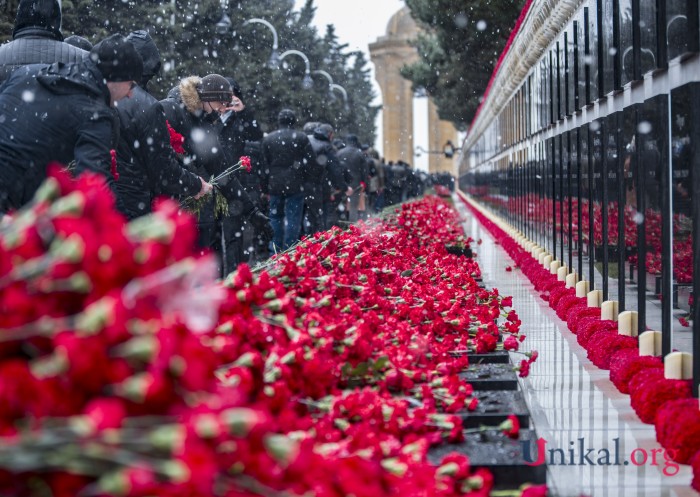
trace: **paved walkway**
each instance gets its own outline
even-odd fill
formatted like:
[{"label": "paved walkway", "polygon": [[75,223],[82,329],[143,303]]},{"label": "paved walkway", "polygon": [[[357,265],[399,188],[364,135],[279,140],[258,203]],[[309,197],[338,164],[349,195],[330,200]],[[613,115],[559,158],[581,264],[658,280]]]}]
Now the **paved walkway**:
[{"label": "paved walkway", "polygon": [[[586,495],[593,497],[633,497],[698,496],[689,486],[693,475],[689,466],[680,466],[675,476],[665,476],[661,471],[674,472],[674,466],[667,467],[660,446],[656,443],[654,427],[641,423],[630,406],[629,397],[618,392],[608,378],[608,372],[596,368],[586,357],[586,350],[577,344],[575,337],[547,304],[538,296],[529,280],[516,269],[508,273],[505,268],[515,264],[490,235],[469,213],[456,196],[455,204],[466,220],[464,226],[466,234],[483,243],[475,246],[484,281],[488,287],[498,287],[500,294],[513,296],[514,307],[522,320],[522,328],[527,336],[523,350],[538,350],[540,354],[528,377],[521,382],[538,436],[547,441],[547,449],[562,449],[553,453],[554,463],[549,465],[547,479],[552,495],[567,497]],[[608,451],[611,465],[597,465],[598,460]],[[579,464],[586,453],[597,464]],[[630,462],[632,454],[640,464],[646,454],[646,464],[636,465]],[[574,465],[568,465],[573,454]],[[616,454],[620,464],[615,466]],[[567,464],[562,465],[562,454]]]}]

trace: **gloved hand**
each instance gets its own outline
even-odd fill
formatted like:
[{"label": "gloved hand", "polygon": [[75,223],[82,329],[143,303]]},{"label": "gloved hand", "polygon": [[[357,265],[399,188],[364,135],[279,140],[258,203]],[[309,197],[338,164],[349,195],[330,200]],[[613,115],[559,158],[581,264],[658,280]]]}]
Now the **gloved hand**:
[{"label": "gloved hand", "polygon": [[249,221],[256,231],[256,234],[264,239],[269,242],[273,238],[274,232],[271,225],[268,217],[263,214],[260,210],[256,209],[249,217]]}]

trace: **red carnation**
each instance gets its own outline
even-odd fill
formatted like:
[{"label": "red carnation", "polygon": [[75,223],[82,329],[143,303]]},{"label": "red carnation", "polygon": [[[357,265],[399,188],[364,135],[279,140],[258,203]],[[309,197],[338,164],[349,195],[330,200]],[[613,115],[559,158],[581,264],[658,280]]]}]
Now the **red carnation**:
[{"label": "red carnation", "polygon": [[620,349],[610,357],[610,379],[616,387],[622,393],[629,394],[629,381],[634,378],[638,372],[648,369],[654,368],[663,371],[663,363],[660,358],[651,356],[639,356],[638,350],[632,348]]},{"label": "red carnation", "polygon": [[665,448],[673,460],[686,465],[695,454],[700,451],[700,412],[698,408],[698,400],[694,398],[687,398],[668,401],[658,409],[655,425],[657,434],[657,439],[661,446]]},{"label": "red carnation", "polygon": [[622,349],[638,349],[638,338],[620,335],[615,331],[603,331],[594,334],[588,342],[586,347],[588,352],[588,357],[592,363],[601,369],[609,369],[612,355],[616,352]]},{"label": "red carnation", "polygon": [[520,426],[517,416],[510,414],[506,420],[499,425],[499,429],[501,429],[505,435],[506,435],[510,438],[515,439],[519,438],[519,434]]},{"label": "red carnation", "polygon": [[547,485],[533,485],[531,486],[527,486],[524,488],[520,497],[547,497]]},{"label": "red carnation", "polygon": [[242,156],[241,158],[240,156],[240,162],[242,166],[246,169],[246,172],[250,173],[252,169],[252,166],[250,157],[246,156]]},{"label": "red carnation", "polygon": [[522,377],[526,377],[529,375],[530,365],[531,361],[530,361],[523,359],[517,369],[519,372],[519,376]]},{"label": "red carnation", "polygon": [[517,338],[513,335],[509,335],[503,342],[503,346],[505,350],[509,350],[517,351],[519,346],[519,342]]},{"label": "red carnation", "polygon": [[700,492],[700,450],[692,458],[690,462],[692,468],[693,474],[693,478],[691,482],[691,487],[696,491]]},{"label": "red carnation", "polygon": [[116,150],[112,149],[110,151],[110,171],[115,180],[119,181],[119,174],[117,168],[117,161]]},{"label": "red carnation", "polygon": [[172,147],[177,154],[184,155],[186,152],[184,148],[184,137],[173,128],[166,119],[166,123],[170,137],[170,142]]},{"label": "red carnation", "polygon": [[[631,382],[630,387],[631,405],[643,423],[654,423],[658,409],[662,407],[667,401],[691,397],[691,382],[688,380],[671,380],[660,377],[658,373],[654,370],[639,372],[638,376],[643,377],[639,382],[635,381]],[[646,379],[642,376],[646,374]]]}]

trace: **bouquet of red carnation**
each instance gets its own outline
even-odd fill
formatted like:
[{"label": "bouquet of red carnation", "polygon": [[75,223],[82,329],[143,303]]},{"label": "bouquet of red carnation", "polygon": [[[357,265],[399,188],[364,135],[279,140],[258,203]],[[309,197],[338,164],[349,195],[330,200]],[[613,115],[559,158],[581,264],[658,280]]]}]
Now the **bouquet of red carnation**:
[{"label": "bouquet of red carnation", "polygon": [[575,294],[575,290],[566,287],[565,285],[561,285],[554,288],[550,291],[550,296],[549,303],[550,307],[556,310],[560,299],[566,295]]},{"label": "bouquet of red carnation", "polygon": [[684,399],[670,400],[658,409],[655,423],[657,440],[661,446],[665,448],[673,460],[686,465],[700,449],[700,411],[698,407],[698,399],[692,398]]},{"label": "bouquet of red carnation", "polygon": [[602,320],[595,318],[588,318],[580,321],[579,330],[577,334],[577,340],[580,345],[586,348],[591,337],[597,333],[607,331],[617,331],[617,322],[612,320]]},{"label": "bouquet of red carnation", "polygon": [[595,318],[599,320],[601,315],[601,309],[598,307],[588,307],[586,298],[581,298],[581,303],[573,306],[567,315],[567,324],[572,333],[578,334],[581,321],[586,318]]},{"label": "bouquet of red carnation", "polygon": [[556,310],[557,315],[563,320],[566,320],[569,310],[576,305],[581,303],[584,299],[575,296],[575,291],[571,291],[569,294],[562,296],[557,305]]},{"label": "bouquet of red carnation", "polygon": [[670,380],[665,378],[662,371],[654,369],[647,369],[649,370],[640,371],[637,375],[630,383],[630,387],[631,405],[643,423],[650,424],[654,422],[659,408],[669,401],[684,398],[689,398],[691,395],[691,380]]},{"label": "bouquet of red carnation", "polygon": [[609,363],[610,369],[610,379],[616,387],[622,393],[629,394],[629,383],[640,371],[651,368],[658,369],[663,371],[663,363],[660,358],[652,356],[639,356],[638,349],[630,348],[623,348],[612,355]]},{"label": "bouquet of red carnation", "polygon": [[609,369],[612,355],[622,349],[638,349],[638,338],[618,334],[617,331],[603,331],[593,335],[588,342],[586,348],[588,352],[588,357],[594,365],[601,369],[605,370]]},{"label": "bouquet of red carnation", "polygon": [[555,275],[549,274],[550,278],[548,278],[546,282],[543,283],[541,290],[542,292],[549,293],[550,297],[555,289],[561,289],[565,288],[565,282],[559,281]]}]

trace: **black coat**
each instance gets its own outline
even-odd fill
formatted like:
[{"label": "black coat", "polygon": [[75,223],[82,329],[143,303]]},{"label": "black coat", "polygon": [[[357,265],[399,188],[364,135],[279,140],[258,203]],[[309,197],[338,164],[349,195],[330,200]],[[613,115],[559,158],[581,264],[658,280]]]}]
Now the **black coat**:
[{"label": "black coat", "polygon": [[[263,170],[260,153],[260,144],[263,134],[253,113],[248,107],[239,112],[232,112],[225,121],[217,123],[220,140],[229,163],[235,164],[244,156],[249,156],[252,164],[252,169],[250,173],[244,170],[237,171],[235,174],[253,202],[258,205],[261,192],[261,185]],[[228,207],[234,215],[241,212],[242,206],[240,202],[236,202]]]},{"label": "black coat", "polygon": [[351,176],[351,181],[350,185],[353,189],[357,189],[360,185],[361,182],[366,183],[369,175],[369,167],[367,159],[360,149],[348,144],[338,152],[338,158],[340,162],[349,172]]},{"label": "black coat", "polygon": [[16,31],[12,41],[0,46],[0,83],[6,80],[15,68],[31,64],[50,64],[56,62],[73,63],[82,61],[88,55],[87,51],[65,43],[56,37],[55,33],[47,29],[39,27],[27,27]]},{"label": "black coat", "polygon": [[230,116],[220,126],[220,139],[225,149],[226,153],[230,155],[229,160],[235,163],[245,154],[246,142],[258,142],[262,140],[263,134],[251,110],[246,108],[239,112],[232,112]]},{"label": "black coat", "polygon": [[264,137],[262,141],[262,152],[268,167],[267,174],[267,189],[271,195],[292,195],[302,193],[304,189],[305,176],[315,161],[315,156],[307,136],[302,132],[284,126]]},{"label": "black coat", "polygon": [[139,86],[133,90],[131,98],[121,100],[117,105],[120,122],[120,138],[117,153],[119,179],[116,183],[117,203],[119,210],[131,219],[151,212],[151,206],[155,196],[164,195],[180,199],[197,194],[201,188],[201,182],[197,175],[182,167],[170,143],[170,137],[162,104]]},{"label": "black coat", "polygon": [[309,139],[313,150],[316,156],[316,161],[321,170],[318,174],[322,191],[322,198],[327,201],[336,189],[344,193],[349,185],[349,178],[337,157],[335,149],[329,139],[321,133],[314,133]]},{"label": "black coat", "polygon": [[46,176],[46,166],[53,161],[68,164],[75,159],[75,174],[85,171],[94,171],[106,176],[108,183],[112,184],[110,149],[114,148],[118,131],[117,117],[110,105],[110,93],[97,67],[90,60],[75,64],[30,65],[18,70],[0,87],[0,114],[5,122],[0,128],[0,211],[10,208],[18,208],[30,200],[41,182]]}]

